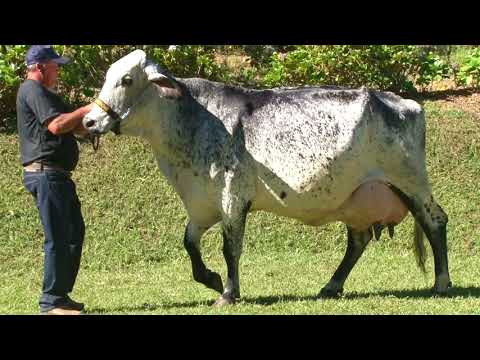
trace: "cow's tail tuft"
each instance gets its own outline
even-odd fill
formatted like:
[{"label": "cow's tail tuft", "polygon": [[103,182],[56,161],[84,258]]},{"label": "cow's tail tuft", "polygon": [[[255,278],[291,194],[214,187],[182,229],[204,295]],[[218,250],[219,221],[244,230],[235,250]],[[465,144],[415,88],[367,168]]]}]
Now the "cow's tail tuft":
[{"label": "cow's tail tuft", "polygon": [[415,219],[414,230],[414,250],[417,264],[423,273],[426,273],[425,263],[426,261],[426,249],[424,243],[424,233],[422,228],[419,222]]},{"label": "cow's tail tuft", "polygon": [[[423,273],[426,273],[425,263],[426,261],[426,249],[424,243],[424,232],[420,224],[417,219],[415,219],[414,228],[413,241],[415,257],[416,257],[417,264]],[[412,215],[415,213],[415,207],[411,199],[404,193],[398,188],[392,184],[389,184],[390,188],[394,193],[398,195],[405,205],[410,211]]]}]

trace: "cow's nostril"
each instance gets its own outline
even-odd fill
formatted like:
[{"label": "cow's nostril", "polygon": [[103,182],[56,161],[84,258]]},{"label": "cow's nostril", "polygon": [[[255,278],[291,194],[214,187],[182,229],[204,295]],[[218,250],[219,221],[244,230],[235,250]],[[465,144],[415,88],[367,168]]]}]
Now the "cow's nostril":
[{"label": "cow's nostril", "polygon": [[87,121],[85,125],[86,125],[87,129],[88,128],[92,127],[95,123],[95,122],[94,120],[91,120]]}]

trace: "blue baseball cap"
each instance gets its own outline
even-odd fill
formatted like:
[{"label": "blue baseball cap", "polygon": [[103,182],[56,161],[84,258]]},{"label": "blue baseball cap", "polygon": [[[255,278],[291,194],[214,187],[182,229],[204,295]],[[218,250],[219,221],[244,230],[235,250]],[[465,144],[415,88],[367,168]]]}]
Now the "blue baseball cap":
[{"label": "blue baseball cap", "polygon": [[42,64],[47,62],[52,61],[60,65],[64,65],[70,62],[70,59],[67,57],[63,57],[57,54],[54,50],[51,45],[33,45],[28,49],[26,56],[26,62],[27,66],[38,63]]}]

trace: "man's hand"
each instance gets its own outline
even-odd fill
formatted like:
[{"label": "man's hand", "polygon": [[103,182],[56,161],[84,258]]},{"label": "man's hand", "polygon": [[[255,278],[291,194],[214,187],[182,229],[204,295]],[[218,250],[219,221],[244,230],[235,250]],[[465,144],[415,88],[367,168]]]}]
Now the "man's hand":
[{"label": "man's hand", "polygon": [[[79,121],[81,122],[72,130],[73,134],[85,139],[89,139],[90,138],[88,130],[83,126],[83,121]],[[91,111],[95,103],[91,103],[83,107],[84,111],[85,109],[85,114],[82,118]]]}]

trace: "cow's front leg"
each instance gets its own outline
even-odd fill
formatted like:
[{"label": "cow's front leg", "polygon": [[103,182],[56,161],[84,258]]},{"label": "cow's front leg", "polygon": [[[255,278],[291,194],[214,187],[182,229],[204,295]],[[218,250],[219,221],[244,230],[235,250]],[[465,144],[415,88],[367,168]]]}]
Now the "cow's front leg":
[{"label": "cow's front leg", "polygon": [[344,258],[328,284],[321,290],[320,295],[322,297],[335,297],[343,292],[343,285],[351,271],[363,253],[365,248],[372,237],[371,229],[359,232],[354,230],[347,226],[348,240],[346,252]]},{"label": "cow's front leg", "polygon": [[223,237],[223,252],[227,267],[227,279],[224,290],[219,299],[215,302],[214,306],[221,306],[229,304],[234,304],[236,300],[240,298],[239,269],[239,262],[242,251],[245,226],[247,214],[251,205],[251,201],[241,206],[241,210],[234,216],[226,216],[222,223]]},{"label": "cow's front leg", "polygon": [[205,265],[202,259],[200,249],[200,239],[209,227],[202,227],[190,221],[186,227],[184,239],[184,245],[190,258],[192,266],[192,271],[194,280],[203,284],[209,288],[221,293],[223,292],[223,285],[220,275],[208,269]]}]

